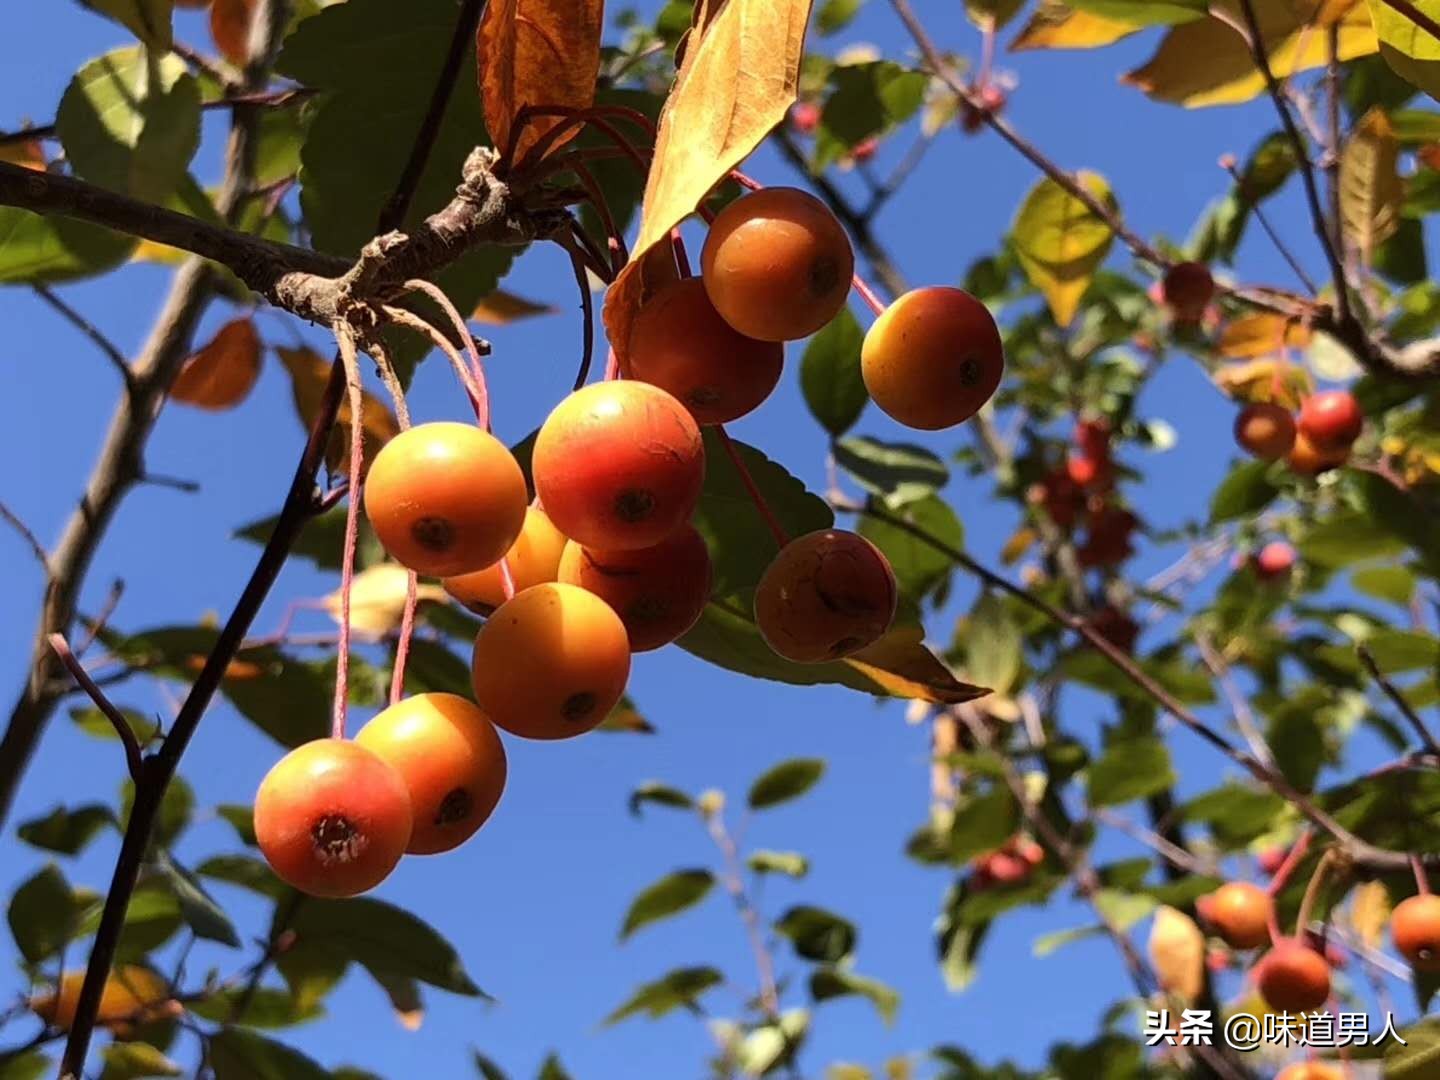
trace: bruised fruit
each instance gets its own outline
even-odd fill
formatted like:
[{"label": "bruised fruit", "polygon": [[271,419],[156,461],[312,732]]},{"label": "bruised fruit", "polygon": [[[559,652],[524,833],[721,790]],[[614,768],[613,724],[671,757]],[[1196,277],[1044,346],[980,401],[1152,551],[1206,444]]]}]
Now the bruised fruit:
[{"label": "bruised fruit", "polygon": [[601,598],[622,618],[632,652],[654,650],[677,639],[695,624],[709,599],[712,576],[711,560],[703,537],[689,524],[654,547],[630,551],[597,551],[569,542],[560,561],[558,581],[577,586]]},{"label": "bruised fruit", "polygon": [[1195,262],[1183,262],[1174,266],[1166,273],[1161,286],[1161,297],[1177,322],[1194,323],[1201,321],[1215,291],[1213,276],[1205,265]]},{"label": "bruised fruit", "polygon": [[[532,506],[527,508],[521,532],[504,556],[517,592],[533,585],[556,580],[561,555],[567,540],[541,508]],[[468,574],[445,578],[442,583],[446,591],[463,605],[482,614],[488,613],[505,601],[505,594],[499,562],[491,566]]]},{"label": "bruised fruit", "polygon": [[1300,475],[1313,477],[1343,465],[1349,456],[1349,448],[1326,449],[1315,445],[1303,430],[1299,430],[1286,460],[1290,469]]},{"label": "bruised fruit", "polygon": [[783,344],[746,337],[731,327],[714,308],[700,279],[687,277],[665,286],[641,308],[634,320],[627,357],[631,377],[666,390],[686,405],[699,424],[725,424],[754,410],[771,394],[778,382],[783,368]]},{"label": "bruised fruit", "polygon": [[622,696],[630,670],[630,649],[625,626],[613,609],[600,598],[576,586],[558,582],[538,585],[519,593],[496,610],[477,635],[472,660],[472,676],[476,702],[495,724],[517,736],[535,739],[561,739],[583,734],[602,722]]},{"label": "bruised fruit", "polygon": [[1293,939],[1278,942],[1260,961],[1254,970],[1258,990],[1265,1001],[1273,1010],[1297,1013],[1316,1011],[1324,1006],[1331,993],[1331,972],[1326,960],[1316,951]]},{"label": "bruised fruit", "polygon": [[1254,457],[1266,461],[1277,461],[1290,453],[1296,438],[1296,426],[1294,418],[1288,410],[1274,403],[1256,403],[1245,406],[1237,416],[1234,428],[1234,436],[1238,445]]},{"label": "bruised fruit", "polygon": [[451,850],[467,840],[491,816],[503,793],[507,772],[506,752],[494,727],[479,707],[458,695],[437,692],[415,695],[383,710],[361,729],[354,740],[394,768],[408,788],[414,823],[406,851],[412,854],[429,854]]},{"label": "bruised fruit", "polygon": [[1229,882],[1205,898],[1202,914],[1215,933],[1233,949],[1250,949],[1260,947],[1270,941],[1269,920],[1272,907],[1272,900],[1265,891],[1252,884],[1244,882]]},{"label": "bruised fruit", "polygon": [[770,564],[757,587],[754,600],[757,625],[768,646],[780,656],[797,663],[816,663],[835,660],[854,654],[884,636],[894,618],[898,589],[891,566],[879,549],[858,534],[840,530],[821,530],[804,535],[788,543]]},{"label": "bruised fruit", "polygon": [[1417,971],[1429,973],[1440,971],[1440,897],[1427,894],[1409,898],[1397,905],[1391,916],[1391,929],[1396,949],[1404,956]]},{"label": "bruised fruit", "polygon": [[704,286],[717,312],[738,332],[752,338],[774,342],[803,339],[827,324],[845,305],[854,271],[853,251],[842,226],[825,204],[804,190],[774,186],[739,197],[717,215],[708,232],[701,259]]},{"label": "bruised fruit", "polygon": [[961,289],[939,286],[912,290],[891,304],[868,330],[862,348],[862,375],[867,391],[880,408],[899,423],[921,430],[937,430],[958,424],[972,417],[996,392],[1004,370],[1003,346],[994,318],[982,303]]},{"label": "bruised fruit", "polygon": [[472,572],[496,563],[513,544],[523,525],[528,497],[524,477],[511,452],[490,434],[473,425],[453,422],[436,422],[416,426],[392,438],[374,459],[364,489],[365,510],[381,544],[400,563],[422,575],[443,577]]},{"label": "bruised fruit", "polygon": [[[173,1000],[167,980],[149,968],[128,964],[114,968],[104,982],[96,1016],[96,1024],[113,1030],[118,1037],[125,1037],[135,1025],[178,1016],[184,1009]],[[55,989],[30,999],[29,1008],[46,1024],[61,1031],[69,1031],[74,1022],[86,973],[85,968],[63,972]]]},{"label": "bruised fruit", "polygon": [[571,540],[598,550],[629,550],[654,546],[687,522],[699,498],[704,476],[704,449],[698,425],[683,404],[664,389],[634,380],[615,380],[589,385],[570,395],[551,412],[536,438],[533,459],[534,480],[540,500],[554,525]]},{"label": "bruised fruit", "polygon": [[309,742],[289,752],[265,775],[253,805],[256,840],[272,869],[283,880],[306,894],[322,897],[348,897],[362,893],[380,883],[395,867],[411,839],[413,819],[409,793],[401,774],[370,750],[347,740],[329,738]]},{"label": "bruised fruit", "polygon": [[1317,448],[1323,451],[1347,450],[1359,436],[1363,428],[1364,416],[1357,400],[1349,391],[1333,390],[1310,395],[1302,404],[1297,425],[1298,430]]}]

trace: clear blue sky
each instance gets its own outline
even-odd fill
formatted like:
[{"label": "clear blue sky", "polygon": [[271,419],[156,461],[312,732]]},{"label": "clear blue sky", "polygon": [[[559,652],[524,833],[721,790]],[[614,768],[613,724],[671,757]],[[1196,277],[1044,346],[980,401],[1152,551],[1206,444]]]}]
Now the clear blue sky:
[{"label": "clear blue sky", "polygon": [[[637,660],[631,690],[660,733],[652,738],[598,735],[554,746],[510,741],[511,783],[495,820],[455,856],[407,860],[377,894],[417,911],[450,938],[497,1006],[431,992],[420,1032],[402,1031],[376,987],[356,973],[331,1000],[330,1019],[281,1035],[325,1063],[358,1062],[386,1076],[468,1076],[467,1047],[475,1045],[522,1078],[553,1048],[579,1080],[700,1077],[709,1040],[687,1015],[600,1030],[597,1022],[640,982],[681,964],[716,963],[745,987],[754,979],[735,912],[717,892],[701,909],[617,944],[619,921],[632,894],[667,870],[712,862],[712,851],[694,819],[659,810],[637,823],[624,810],[632,786],[655,777],[694,791],[716,785],[738,796],[762,767],[796,754],[825,756],[831,772],[807,801],[768,813],[750,831],[756,845],[803,850],[814,864],[807,881],[769,885],[762,902],[771,915],[800,900],[832,907],[861,926],[857,967],[903,992],[899,1022],[888,1030],[859,999],[820,1007],[805,1075],[836,1059],[869,1062],[946,1040],[1035,1065],[1049,1039],[1088,1039],[1104,1009],[1130,989],[1112,948],[1093,939],[1036,960],[1030,942],[1041,933],[1090,921],[1068,900],[1009,916],[987,944],[979,984],[965,995],[946,994],[935,963],[931,924],[951,875],[907,861],[901,845],[927,814],[926,734],[904,723],[904,708],[833,689],[793,689],[729,676],[672,649]],[[275,511],[302,441],[283,368],[271,356],[247,405],[219,417],[167,407],[148,451],[152,469],[201,481],[199,495],[149,487],[130,495],[90,574],[85,607],[93,610],[116,575],[128,584],[116,624],[130,630],[229,612],[257,552],[230,539],[231,527]],[[1185,114],[1118,85],[1116,73],[1144,59],[1155,36],[1094,53],[1001,55],[1000,64],[1021,77],[1009,115],[1060,162],[1105,173],[1138,232],[1183,237],[1202,208],[1227,183],[1215,162],[1224,151],[1244,155],[1274,124],[1268,103]],[[56,535],[88,472],[117,394],[116,379],[96,350],[23,289],[0,290],[0,461],[0,496],[49,543]],[[878,225],[912,282],[956,282],[973,258],[991,249],[1035,175],[994,138],[947,134]],[[506,284],[519,293],[560,305],[564,314],[495,330],[490,373],[498,433],[513,441],[533,429],[572,378],[579,336],[570,272],[558,250],[526,254]],[[1174,451],[1138,461],[1151,477],[1137,499],[1150,523],[1163,528],[1195,515],[1229,459],[1229,408],[1191,361],[1174,357],[1142,403],[1143,415],[1167,417],[1181,434]],[[49,119],[70,74],[87,59],[126,40],[123,30],[68,3],[30,3],[11,12],[0,51],[0,129]],[[61,717],[52,727],[22,789],[14,822],[64,803],[111,797],[123,773],[118,750],[84,737]],[[278,749],[223,703],[211,709],[182,768],[207,803],[248,800]],[[806,416],[798,387],[797,346],[780,390],[763,409],[734,428],[817,488],[823,481],[824,436]],[[128,350],[138,346],[167,286],[165,270],[139,265],[61,293]],[[41,576],[16,536],[0,528],[0,695],[7,707],[21,681]],[[1010,509],[987,505],[987,480],[958,479],[951,492],[973,550],[991,559],[1015,523]],[[422,368],[412,401],[418,419],[460,416],[462,405],[440,363]],[[887,3],[874,0],[838,43],[873,42],[893,56],[907,47]],[[287,599],[326,594],[336,581],[299,564],[286,569],[257,627],[272,626]],[[942,43],[973,55],[979,39],[954,2],[917,5]],[[64,866],[72,880],[103,888],[117,845],[111,836]],[[1289,284],[1284,267],[1252,229],[1240,262],[1248,280]],[[1214,781],[1220,770],[1209,752],[1182,734],[1175,745],[1190,788]],[[28,876],[46,856],[0,836],[0,870],[7,885]],[[210,817],[192,831],[181,853],[196,858],[234,845],[229,828]],[[1075,696],[1064,718],[1070,730],[1093,737],[1104,703]],[[1302,248],[1311,243],[1296,198],[1276,203],[1277,220]],[[272,343],[316,335],[271,312],[259,322]],[[764,182],[791,182],[785,163],[765,150],[748,167]],[[247,895],[221,888],[221,899],[253,933],[263,932]],[[154,688],[137,683],[120,702],[152,711],[170,708]],[[16,988],[13,943],[0,934],[0,997]],[[858,429],[882,438],[912,438],[871,408]],[[949,612],[931,625],[942,639],[974,593],[963,581]],[[964,432],[917,437],[945,456],[965,440]],[[183,40],[205,42],[201,21],[186,12],[177,22]],[[1153,571],[1174,556],[1145,545],[1136,567]],[[245,958],[214,949],[195,964],[239,965]],[[724,989],[709,1000],[721,1015],[736,1002]],[[208,330],[232,315],[222,304],[210,312]],[[213,141],[199,172],[215,178]]]}]

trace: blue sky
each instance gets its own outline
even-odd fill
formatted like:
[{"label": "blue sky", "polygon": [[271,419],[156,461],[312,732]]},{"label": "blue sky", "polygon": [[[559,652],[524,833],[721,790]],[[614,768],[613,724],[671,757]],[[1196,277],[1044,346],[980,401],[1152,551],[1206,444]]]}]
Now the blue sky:
[{"label": "blue sky", "polygon": [[[407,860],[376,894],[418,912],[457,945],[476,981],[501,1001],[495,1007],[431,992],[420,1032],[404,1032],[374,984],[354,974],[331,1000],[329,1019],[282,1035],[324,1063],[358,1062],[385,1076],[468,1076],[467,1048],[475,1045],[522,1078],[553,1048],[579,1080],[700,1077],[708,1038],[686,1015],[600,1030],[597,1023],[638,984],[678,965],[714,963],[747,988],[754,979],[737,916],[718,892],[699,910],[616,943],[621,917],[633,893],[670,869],[714,863],[714,852],[694,819],[659,810],[636,822],[624,810],[628,791],[652,777],[689,789],[726,788],[736,803],[751,779],[771,763],[800,754],[826,757],[831,771],[807,800],[758,817],[746,836],[757,846],[800,849],[813,860],[808,880],[770,884],[761,902],[771,916],[800,901],[829,906],[861,926],[857,968],[902,991],[899,1021],[889,1029],[858,999],[820,1008],[805,1075],[836,1059],[867,1062],[946,1041],[1036,1065],[1048,1040],[1089,1038],[1103,1010],[1129,988],[1111,947],[1085,940],[1043,960],[1030,955],[1038,934],[1090,921],[1068,900],[1010,915],[988,941],[979,984],[965,995],[946,994],[935,963],[931,925],[950,875],[913,864],[900,849],[927,812],[928,776],[924,730],[905,725],[903,708],[832,689],[800,690],[733,677],[669,649],[637,658],[631,690],[660,733],[652,738],[598,735],[554,746],[510,741],[511,783],[495,818],[479,837],[451,857]],[[93,610],[117,575],[128,585],[115,623],[130,630],[229,612],[257,552],[230,539],[231,528],[276,510],[302,441],[284,371],[271,355],[253,397],[240,410],[216,416],[167,407],[148,450],[152,469],[201,481],[198,495],[151,487],[129,496],[90,574],[84,607]],[[1152,35],[1096,53],[1000,56],[1021,81],[1008,115],[1059,162],[1104,172],[1137,232],[1181,237],[1226,180],[1215,161],[1225,151],[1242,156],[1275,125],[1269,102],[1184,114],[1118,85],[1116,74],[1145,59]],[[48,543],[56,536],[88,472],[118,391],[114,374],[93,348],[24,289],[1,289],[0,497]],[[1035,178],[1029,166],[992,136],[969,138],[947,133],[877,226],[911,282],[954,283],[993,244]],[[527,253],[506,283],[514,291],[559,305],[563,314],[494,330],[490,376],[498,434],[513,442],[534,428],[571,380],[580,337],[570,272],[559,250]],[[1176,356],[1150,387],[1141,414],[1169,419],[1181,437],[1169,454],[1135,459],[1150,478],[1135,497],[1155,527],[1194,517],[1230,459],[1230,409],[1193,363]],[[71,3],[21,4],[0,47],[0,129],[49,119],[70,74],[87,59],[125,41],[124,31]],[[58,804],[111,797],[123,774],[118,750],[80,735],[62,716],[51,728],[22,788],[13,821],[26,821]],[[223,703],[208,714],[182,768],[206,804],[248,800],[278,749]],[[798,387],[799,347],[792,346],[781,390],[733,430],[818,488],[823,482],[824,434],[805,414]],[[138,265],[61,293],[129,351],[140,344],[166,287],[166,271]],[[0,529],[0,697],[21,684],[41,575],[14,534]],[[1015,523],[1011,509],[987,504],[988,480],[958,477],[949,493],[966,526],[968,546],[991,561]],[[463,405],[441,363],[423,366],[411,402],[418,420],[463,416]],[[874,0],[835,43],[872,42],[892,56],[908,47],[887,4]],[[287,600],[329,593],[335,580],[299,564],[286,569],[257,627],[273,626]],[[917,4],[939,41],[973,56],[979,41],[954,2]],[[1289,284],[1291,277],[1254,229],[1240,259],[1246,280]],[[965,433],[909,434],[871,408],[858,429],[881,438],[911,438],[948,456]],[[1182,733],[1175,744],[1189,789],[1215,782],[1221,771],[1211,754]],[[117,847],[110,837],[64,867],[71,880],[102,887]],[[234,845],[228,826],[203,816],[180,852],[195,858]],[[45,856],[0,836],[0,867],[7,885],[31,874]],[[1105,715],[1104,702],[1076,695],[1064,715],[1068,728],[1090,738]],[[1274,207],[1279,226],[1307,251],[1312,239],[1293,192]],[[263,313],[258,324],[271,343],[321,339],[283,315]],[[764,182],[792,182],[786,164],[764,150],[747,167]],[[139,683],[119,696],[121,704],[168,712],[168,701]],[[949,610],[931,624],[941,638],[975,594],[963,581]],[[0,997],[17,985],[9,936],[0,941]],[[222,888],[221,900],[260,933],[249,898]],[[1141,573],[1165,566],[1174,555],[1145,545],[1135,565]],[[196,16],[180,16],[179,37],[200,44],[207,36]],[[195,963],[236,967],[244,959],[217,949]],[[738,1003],[728,988],[709,999],[721,1016]],[[213,139],[199,172],[214,180]],[[233,315],[216,305],[206,331]],[[327,629],[323,615],[302,626]]]}]

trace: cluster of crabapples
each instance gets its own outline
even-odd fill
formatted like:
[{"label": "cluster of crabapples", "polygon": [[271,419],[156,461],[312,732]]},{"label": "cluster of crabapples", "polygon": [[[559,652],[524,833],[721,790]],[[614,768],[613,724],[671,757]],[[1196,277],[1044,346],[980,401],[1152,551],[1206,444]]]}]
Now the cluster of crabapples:
[{"label": "cluster of crabapples", "polygon": [[[711,561],[705,540],[691,522],[707,469],[700,427],[727,423],[756,409],[778,384],[785,342],[809,336],[834,318],[847,301],[855,260],[843,228],[822,202],[796,189],[762,189],[734,201],[715,218],[704,245],[701,277],[675,279],[646,300],[637,313],[617,377],[580,388],[555,407],[538,432],[532,456],[533,504],[520,466],[507,448],[480,426],[440,422],[415,426],[385,444],[370,468],[363,495],[366,514],[387,554],[419,575],[440,578],[451,596],[486,619],[475,640],[472,667],[474,699],[429,692],[403,700],[378,714],[352,740],[324,739],[294,749],[263,779],[255,804],[256,839],[278,876],[306,893],[347,897],[383,881],[403,854],[449,851],[471,836],[494,811],[506,781],[506,755],[496,730],[539,741],[570,738],[594,729],[621,700],[633,654],[671,643],[693,626],[711,596]],[[870,395],[887,414],[913,427],[934,431],[967,420],[993,395],[1002,377],[1003,353],[997,325],[982,303],[957,288],[926,288],[905,294],[879,316],[863,342],[862,373]],[[783,544],[755,589],[754,612],[761,635],[776,653],[794,663],[820,663],[849,657],[887,633],[897,605],[896,577],[882,552],[856,533],[828,528]]]},{"label": "cluster of crabapples", "polygon": [[971,863],[971,870],[968,881],[971,891],[978,892],[997,887],[1017,887],[1028,882],[1034,870],[1045,861],[1044,849],[1030,837],[1016,834],[998,849],[977,857]]},{"label": "cluster of crabapples", "polygon": [[[1278,933],[1271,891],[1249,882],[1231,881],[1197,901],[1197,911],[1212,933],[1234,951],[1266,950],[1249,970],[1262,999],[1274,1010],[1305,1014],[1323,1008],[1331,995],[1333,968],[1344,965],[1345,955],[1308,930],[1289,938]],[[1391,913],[1390,929],[1395,948],[1418,973],[1440,973],[1440,897],[1425,892],[1400,902]],[[1218,966],[1229,966],[1231,957],[1223,952],[1212,954]],[[1277,869],[1284,856],[1271,860],[1268,868]],[[1262,857],[1262,869],[1268,869]]]}]

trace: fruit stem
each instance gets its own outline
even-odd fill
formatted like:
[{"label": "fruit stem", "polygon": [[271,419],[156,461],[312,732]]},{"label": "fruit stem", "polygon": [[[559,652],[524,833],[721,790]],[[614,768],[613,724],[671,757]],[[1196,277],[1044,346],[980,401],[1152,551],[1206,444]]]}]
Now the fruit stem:
[{"label": "fruit stem", "polygon": [[591,171],[582,164],[574,163],[569,167],[576,173],[587,193],[588,199],[605,231],[607,245],[611,258],[611,269],[612,279],[619,274],[629,257],[623,236],[618,228],[603,192]]},{"label": "fruit stem", "polygon": [[514,576],[507,556],[502,558],[498,563],[503,596],[507,601],[513,598],[516,592]]},{"label": "fruit stem", "polygon": [[887,306],[870,285],[857,273],[852,277],[852,285],[857,294],[863,299],[877,317],[883,314]]},{"label": "fruit stem", "polygon": [[608,352],[604,376],[604,381],[611,381],[621,378],[618,356],[612,347]]},{"label": "fruit stem", "polygon": [[1418,893],[1423,896],[1431,894],[1430,884],[1422,862],[1418,855],[1411,853],[1409,858],[1416,882]]},{"label": "fruit stem", "polygon": [[361,471],[364,441],[363,406],[363,392],[354,338],[348,326],[337,321],[334,330],[345,371],[350,410],[351,439],[349,453],[347,513],[342,555],[341,605],[334,702],[332,718],[332,738],[345,739],[348,704],[348,682],[350,651],[351,600],[358,535],[358,512],[361,499]]},{"label": "fruit stem", "polygon": [[[407,589],[395,654],[389,698],[390,705],[398,704],[403,697],[406,668],[411,641],[413,636],[418,595],[418,574],[411,569],[407,574]],[[399,430],[403,432],[411,428],[411,419],[404,391],[389,355],[378,343],[372,342],[369,349],[376,362],[379,372],[392,400]]]},{"label": "fruit stem", "polygon": [[422,292],[433,300],[449,319],[465,346],[475,387],[477,421],[484,430],[490,431],[490,411],[488,389],[483,364],[473,336],[463,318],[445,292],[433,283],[420,279],[411,279],[404,284],[406,288]]},{"label": "fruit stem", "polygon": [[723,425],[715,425],[714,429],[727,455],[734,466],[748,494],[775,540],[779,548],[784,548],[791,539],[774,514],[753,479],[740,454]]},{"label": "fruit stem", "polygon": [[382,304],[382,311],[391,322],[426,335],[447,356],[456,375],[466,392],[479,422],[488,429],[488,402],[483,391],[476,383],[464,360],[446,335],[424,319],[403,308]]},{"label": "fruit stem", "polygon": [[1299,862],[1306,856],[1313,834],[1307,829],[1296,841],[1269,883],[1267,891],[1272,898],[1276,897],[1284,888]]},{"label": "fruit stem", "polygon": [[[603,118],[601,114],[617,115],[612,109],[604,106],[584,109],[576,109],[558,106],[526,106],[513,126],[504,162],[512,161],[521,131],[531,121],[538,118],[561,118],[563,122],[555,125],[541,135],[526,152],[524,159],[515,164],[514,172],[523,176],[540,165],[544,157],[559,140],[574,129],[588,125],[600,132],[632,159],[644,176],[650,168],[646,158],[625,135]],[[650,127],[648,119],[634,110],[622,109],[618,115],[634,120],[637,115],[645,121],[644,126]]]},{"label": "fruit stem", "polygon": [[1312,911],[1329,874],[1334,854],[1333,849],[1327,851],[1320,860],[1305,890],[1297,916],[1296,927],[1296,938],[1300,937],[1310,923]]}]

